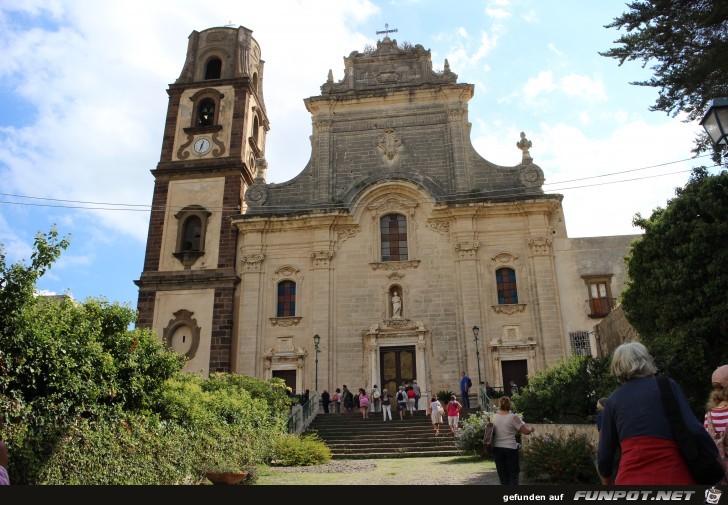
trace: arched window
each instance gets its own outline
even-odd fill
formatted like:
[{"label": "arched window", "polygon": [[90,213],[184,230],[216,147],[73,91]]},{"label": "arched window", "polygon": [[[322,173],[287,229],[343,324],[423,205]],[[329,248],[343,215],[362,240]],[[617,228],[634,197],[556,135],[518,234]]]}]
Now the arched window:
[{"label": "arched window", "polygon": [[381,246],[381,261],[400,261],[408,259],[407,235],[407,224],[406,219],[403,215],[397,214],[390,214],[380,218]]},{"label": "arched window", "polygon": [[200,217],[193,215],[186,219],[183,225],[183,237],[180,249],[180,252],[184,252],[201,251],[201,245],[202,223]]},{"label": "arched window", "polygon": [[215,102],[210,98],[205,98],[200,101],[198,106],[197,113],[197,126],[210,126],[215,124]]},{"label": "arched window", "polygon": [[174,217],[178,220],[177,229],[176,246],[173,255],[186,267],[191,267],[200,257],[204,255],[205,243],[206,226],[211,213],[202,207],[197,205],[191,205],[180,210]]},{"label": "arched window", "polygon": [[277,312],[277,317],[295,317],[296,284],[294,281],[286,280],[278,283]]},{"label": "arched window", "polygon": [[219,58],[213,58],[207,63],[205,71],[205,80],[216,79],[220,79],[221,75],[222,63]]},{"label": "arched window", "polygon": [[252,136],[256,144],[256,146],[259,142],[258,136],[259,134],[259,125],[258,118],[256,115],[254,118]]},{"label": "arched window", "polygon": [[518,295],[517,291],[515,270],[508,268],[501,268],[496,271],[496,277],[498,300],[498,304],[518,304]]}]

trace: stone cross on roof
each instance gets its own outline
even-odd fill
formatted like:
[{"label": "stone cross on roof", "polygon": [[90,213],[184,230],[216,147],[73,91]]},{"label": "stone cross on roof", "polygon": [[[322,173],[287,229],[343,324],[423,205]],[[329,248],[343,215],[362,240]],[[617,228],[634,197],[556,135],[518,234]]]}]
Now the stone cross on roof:
[{"label": "stone cross on roof", "polygon": [[398,29],[388,29],[388,23],[385,23],[385,30],[380,31],[376,31],[376,34],[384,34],[386,39],[387,37],[388,39],[388,33],[394,33],[398,31]]}]

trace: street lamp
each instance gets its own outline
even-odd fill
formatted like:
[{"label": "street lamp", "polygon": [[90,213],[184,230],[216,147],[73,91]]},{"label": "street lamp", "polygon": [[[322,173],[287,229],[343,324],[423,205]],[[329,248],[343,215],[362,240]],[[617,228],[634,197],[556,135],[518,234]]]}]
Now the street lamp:
[{"label": "street lamp", "polygon": [[720,146],[724,146],[728,144],[728,96],[721,98],[715,98],[710,100],[708,109],[700,123],[704,128],[715,144]]},{"label": "street lamp", "polygon": [[318,334],[315,334],[313,338],[314,342],[315,354],[315,388],[316,394],[318,391],[318,353],[320,353],[319,345],[321,338]]},{"label": "street lamp", "polygon": [[478,386],[480,389],[481,379],[481,374],[479,358],[479,348],[478,341],[479,331],[479,327],[475,324],[472,329],[474,337],[476,349],[476,355],[478,370]]}]

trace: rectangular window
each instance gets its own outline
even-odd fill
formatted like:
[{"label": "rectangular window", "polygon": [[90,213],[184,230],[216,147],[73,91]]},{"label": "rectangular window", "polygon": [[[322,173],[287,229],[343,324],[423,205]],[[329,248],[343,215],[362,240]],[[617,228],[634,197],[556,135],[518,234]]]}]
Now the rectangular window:
[{"label": "rectangular window", "polygon": [[593,280],[588,280],[590,317],[605,317],[610,313],[614,305],[613,301],[610,295],[608,282],[605,280],[601,280],[591,279]]},{"label": "rectangular window", "polygon": [[496,271],[496,276],[498,299],[498,303],[502,305],[505,304],[518,304],[518,295],[516,281],[515,270],[508,268],[502,268]]},{"label": "rectangular window", "polygon": [[589,336],[589,331],[577,331],[575,332],[570,332],[571,351],[572,355],[591,356],[591,348]]},{"label": "rectangular window", "polygon": [[391,214],[381,218],[380,222],[381,248],[381,261],[400,261],[408,259],[407,232],[406,217],[396,214]]},{"label": "rectangular window", "polygon": [[283,281],[278,284],[278,294],[277,313],[277,317],[291,317],[295,316],[296,286],[295,282],[289,281]]}]

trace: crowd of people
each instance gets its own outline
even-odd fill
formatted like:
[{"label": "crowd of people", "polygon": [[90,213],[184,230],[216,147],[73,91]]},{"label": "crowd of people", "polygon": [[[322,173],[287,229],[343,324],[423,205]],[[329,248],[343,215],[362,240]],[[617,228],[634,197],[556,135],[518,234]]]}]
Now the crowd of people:
[{"label": "crowd of people", "polygon": [[[728,365],[719,366],[711,376],[712,389],[706,404],[706,411],[702,424],[693,414],[683,392],[675,380],[658,376],[654,360],[642,342],[628,342],[617,347],[612,356],[610,371],[621,385],[608,396],[597,401],[596,425],[598,436],[597,454],[595,464],[601,482],[605,485],[694,485],[699,483],[682,454],[679,442],[674,433],[675,417],[679,417],[685,429],[684,433],[709,450],[709,458],[726,460],[723,438],[728,426]],[[360,387],[355,394],[345,385],[331,394],[325,390],[320,394],[324,413],[360,412],[363,419],[368,419],[370,413],[381,413],[384,421],[392,420],[392,403],[397,403],[400,419],[415,415],[419,410],[421,387],[415,381],[399,386],[394,394],[375,385],[369,391]],[[535,428],[526,424],[512,409],[511,397],[505,395],[498,398],[498,410],[489,417],[494,426],[493,457],[500,483],[504,485],[518,485],[520,471],[518,435],[533,435]],[[457,436],[461,409],[469,406],[469,391],[473,384],[463,371],[460,383],[461,402],[454,393],[444,406],[434,394],[429,398],[426,408],[436,436],[440,436],[440,427],[446,415],[451,434]],[[8,450],[6,442],[0,439],[0,485],[10,484]],[[728,485],[728,477],[724,476],[718,484]],[[512,382],[511,394],[517,394],[517,386]],[[309,393],[307,389],[301,398],[308,402]]]},{"label": "crowd of people", "polygon": [[324,414],[336,413],[334,414],[360,412],[363,419],[368,419],[370,413],[381,413],[384,421],[392,420],[392,404],[396,402],[400,418],[403,419],[407,416],[414,416],[419,410],[419,403],[422,392],[416,379],[400,386],[395,393],[390,393],[387,388],[380,389],[376,383],[369,392],[364,388],[359,388],[355,394],[345,384],[340,388],[336,388],[332,395],[325,389],[321,394],[321,402]]}]

